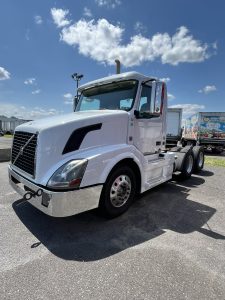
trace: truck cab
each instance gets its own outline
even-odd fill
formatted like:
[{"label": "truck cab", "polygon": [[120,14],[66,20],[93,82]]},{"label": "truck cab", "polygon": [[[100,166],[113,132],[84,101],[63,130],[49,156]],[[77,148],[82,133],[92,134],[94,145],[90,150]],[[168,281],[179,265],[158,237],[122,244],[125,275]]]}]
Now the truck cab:
[{"label": "truck cab", "polygon": [[[97,207],[106,215],[113,217],[117,216],[126,211],[134,200],[136,194],[141,193],[172,178],[173,172],[177,170],[187,177],[191,176],[192,171],[198,162],[191,147],[188,147],[166,151],[166,129],[167,97],[166,84],[155,78],[142,75],[136,72],[128,72],[107,77],[82,85],[79,89],[79,100],[73,113],[30,122],[17,127],[15,133],[13,142],[11,163],[9,167],[9,181],[13,188],[27,201],[48,215],[59,217],[68,216]],[[203,167],[203,161],[199,169]],[[197,155],[202,151],[198,150]]]},{"label": "truck cab", "polygon": [[134,145],[145,155],[158,153],[165,145],[165,133],[166,127],[165,120],[167,103],[166,92],[166,88],[165,84],[153,78],[148,78],[135,72],[130,72],[109,77],[96,82],[95,81],[85,85],[81,86],[79,90],[80,94],[80,100],[76,108],[76,112],[97,110],[100,111],[104,111],[108,110],[116,113],[123,111],[127,112],[127,117],[129,121],[126,126],[127,134],[126,138],[129,145]]}]

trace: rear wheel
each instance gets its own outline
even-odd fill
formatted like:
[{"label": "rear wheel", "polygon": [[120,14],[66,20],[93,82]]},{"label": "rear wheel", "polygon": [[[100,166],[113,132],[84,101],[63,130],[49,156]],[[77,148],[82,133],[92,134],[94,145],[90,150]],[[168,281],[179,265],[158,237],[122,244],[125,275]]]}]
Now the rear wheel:
[{"label": "rear wheel", "polygon": [[182,147],[185,147],[187,144],[187,142],[183,139],[181,139],[181,143]]},{"label": "rear wheel", "polygon": [[193,172],[194,166],[194,155],[192,151],[189,151],[185,154],[181,170],[179,171],[181,172],[179,177],[183,180],[186,179],[190,178]]},{"label": "rear wheel", "polygon": [[203,169],[204,165],[204,158],[205,160],[204,153],[204,148],[200,146],[195,146],[194,148],[193,146],[194,162],[194,172],[197,173],[198,173]]},{"label": "rear wheel", "polygon": [[123,213],[129,208],[133,201],[136,193],[136,184],[135,175],[133,171],[130,167],[126,166],[121,166],[115,170],[111,172],[106,181],[103,188],[100,200],[99,208],[101,212],[105,215],[109,217],[117,217]]},{"label": "rear wheel", "polygon": [[222,148],[213,148],[212,151],[212,153],[216,154],[220,154],[224,151],[223,150]]}]

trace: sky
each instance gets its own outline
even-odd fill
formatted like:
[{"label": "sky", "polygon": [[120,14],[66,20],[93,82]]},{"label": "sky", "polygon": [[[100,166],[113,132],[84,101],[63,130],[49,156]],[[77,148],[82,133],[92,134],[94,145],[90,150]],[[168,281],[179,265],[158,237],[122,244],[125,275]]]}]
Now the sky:
[{"label": "sky", "polygon": [[42,1],[28,0],[0,0],[0,115],[13,116],[28,119],[35,119],[58,114],[72,112],[72,98],[76,91],[75,83],[70,76],[75,72],[83,75],[82,84],[92,80],[114,74],[115,70],[114,59],[120,59],[122,66],[122,72],[135,71],[162,79],[167,83],[169,106],[176,107],[183,107],[184,118],[198,111],[225,111],[225,91],[224,87],[225,71],[225,1],[217,0],[213,1],[205,0],[141,0],[137,1],[131,0],[46,0]]}]

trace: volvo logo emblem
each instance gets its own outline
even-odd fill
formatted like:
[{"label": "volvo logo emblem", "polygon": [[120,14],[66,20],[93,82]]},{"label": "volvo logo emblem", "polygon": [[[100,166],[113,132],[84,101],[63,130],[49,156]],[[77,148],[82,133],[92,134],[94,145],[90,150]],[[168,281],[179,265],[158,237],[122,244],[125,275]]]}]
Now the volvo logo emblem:
[{"label": "volvo logo emblem", "polygon": [[22,154],[23,156],[24,147],[25,146],[21,146],[19,152],[20,157]]}]

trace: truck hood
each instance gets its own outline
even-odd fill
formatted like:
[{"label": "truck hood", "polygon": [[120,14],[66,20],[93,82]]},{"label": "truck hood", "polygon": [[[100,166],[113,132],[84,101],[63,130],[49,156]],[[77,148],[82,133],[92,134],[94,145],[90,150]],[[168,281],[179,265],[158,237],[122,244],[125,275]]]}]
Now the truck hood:
[{"label": "truck hood", "polygon": [[86,153],[88,150],[105,146],[123,144],[127,144],[128,125],[129,113],[124,111],[107,110],[99,111],[95,111],[77,112],[29,122],[21,125],[16,128],[16,131],[21,131],[33,133],[38,133],[36,153],[36,163],[35,182],[44,185],[46,184],[50,176],[63,164],[70,160],[79,158],[87,158]]},{"label": "truck hood", "polygon": [[81,111],[62,115],[50,117],[24,123],[23,124],[16,127],[16,131],[24,131],[32,133],[40,132],[44,130],[50,130],[48,129],[64,126],[68,124],[78,125],[84,123],[85,125],[85,123],[89,125],[92,120],[97,120],[109,118],[113,118],[113,116],[123,115],[127,115],[128,113],[124,111],[118,110],[94,110],[92,111]]}]

